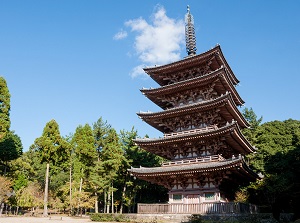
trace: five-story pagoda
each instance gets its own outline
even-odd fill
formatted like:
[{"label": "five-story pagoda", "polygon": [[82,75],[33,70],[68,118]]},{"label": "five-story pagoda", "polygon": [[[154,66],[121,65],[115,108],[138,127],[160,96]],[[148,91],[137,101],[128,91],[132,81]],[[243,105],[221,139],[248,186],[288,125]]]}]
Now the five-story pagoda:
[{"label": "five-story pagoda", "polygon": [[186,16],[186,45],[188,56],[180,61],[161,66],[143,69],[149,76],[161,86],[157,88],[144,89],[140,91],[150,100],[163,109],[158,112],[141,112],[137,115],[146,122],[163,133],[163,137],[155,139],[146,138],[134,140],[138,146],[150,152],[165,158],[170,162],[163,163],[161,167],[142,167],[129,169],[132,175],[155,184],[162,185],[169,189],[169,204],[179,203],[188,204],[211,202],[225,202],[234,200],[234,190],[237,186],[253,181],[257,178],[257,174],[250,170],[242,156],[256,151],[242,134],[240,129],[249,127],[249,125],[237,107],[243,105],[244,101],[240,97],[235,87],[239,82],[226,61],[219,45],[204,53],[197,55],[193,18],[188,8]]}]

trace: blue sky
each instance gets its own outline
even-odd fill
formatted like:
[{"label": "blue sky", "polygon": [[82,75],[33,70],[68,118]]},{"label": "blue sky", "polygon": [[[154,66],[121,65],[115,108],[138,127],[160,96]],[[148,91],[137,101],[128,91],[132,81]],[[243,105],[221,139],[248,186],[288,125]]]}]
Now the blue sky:
[{"label": "blue sky", "polygon": [[25,152],[36,138],[40,136],[47,122],[53,119],[57,121],[63,136],[73,133],[78,125],[91,124],[95,122],[101,117],[109,123],[117,130],[130,130],[134,126],[141,137],[147,134],[151,137],[157,137],[163,135],[138,118],[136,111],[159,111],[160,109],[139,92],[142,87],[157,87],[156,83],[141,72],[141,67],[165,64],[186,57],[183,22],[188,4],[195,21],[198,54],[206,51],[219,43],[227,61],[241,83],[236,88],[245,102],[245,107],[252,107],[258,116],[263,116],[263,121],[285,120],[290,118],[300,120],[299,90],[300,86],[300,1],[296,0],[250,0],[243,1],[233,0],[203,0],[177,1],[171,0],[149,1],[51,0],[0,0],[0,73],[7,81],[11,96],[11,129],[21,136]]}]

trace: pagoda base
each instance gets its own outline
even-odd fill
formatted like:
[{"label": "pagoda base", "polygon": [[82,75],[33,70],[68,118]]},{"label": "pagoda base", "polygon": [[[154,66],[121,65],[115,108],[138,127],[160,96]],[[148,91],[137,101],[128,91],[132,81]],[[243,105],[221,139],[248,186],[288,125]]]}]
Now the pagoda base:
[{"label": "pagoda base", "polygon": [[169,204],[196,204],[205,203],[210,202],[208,203],[219,202],[227,202],[228,200],[223,196],[218,188],[206,188],[208,189],[204,189],[198,190],[200,189],[194,190],[173,190],[169,191]]},{"label": "pagoda base", "polygon": [[254,213],[258,213],[258,209],[256,205],[243,203],[229,202],[205,202],[207,203],[189,204],[175,203],[171,204],[144,204],[138,203],[138,213],[141,214],[244,214],[248,213],[252,214]]}]

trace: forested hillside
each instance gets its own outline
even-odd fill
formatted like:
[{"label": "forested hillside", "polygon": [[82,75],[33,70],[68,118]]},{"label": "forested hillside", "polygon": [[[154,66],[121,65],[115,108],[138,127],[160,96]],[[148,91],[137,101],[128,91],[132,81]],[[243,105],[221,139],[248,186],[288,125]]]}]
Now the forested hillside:
[{"label": "forested hillside", "polygon": [[261,124],[262,118],[257,119],[257,117],[252,109],[244,109],[244,116],[247,118],[251,125],[251,129],[246,129],[244,133],[250,142],[257,148],[257,152],[249,156],[250,166],[255,171],[262,174],[263,178],[245,188],[242,188],[238,194],[242,196],[246,201],[260,205],[262,211],[271,211],[275,214],[293,212],[297,215],[296,218],[300,218],[299,214],[300,206],[299,202],[300,198],[300,121],[291,119],[283,121],[273,121]]}]

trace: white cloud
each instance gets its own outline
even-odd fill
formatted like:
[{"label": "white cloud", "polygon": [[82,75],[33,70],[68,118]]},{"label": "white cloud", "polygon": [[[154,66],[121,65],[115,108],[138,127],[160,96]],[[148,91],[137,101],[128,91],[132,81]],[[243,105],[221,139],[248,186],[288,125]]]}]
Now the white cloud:
[{"label": "white cloud", "polygon": [[133,78],[139,77],[143,78],[147,78],[149,76],[144,72],[143,68],[147,65],[143,64],[140,64],[142,65],[139,65],[133,68],[131,72],[130,71],[130,76]]},{"label": "white cloud", "polygon": [[[134,42],[134,49],[140,61],[148,66],[160,65],[175,61],[180,59],[180,53],[181,47],[184,43],[184,24],[183,20],[176,20],[168,17],[165,10],[162,6],[158,6],[152,16],[152,23],[149,23],[144,19],[142,17],[125,22],[125,26],[129,27],[132,30],[130,31],[136,34]],[[142,74],[146,75],[140,65],[132,70],[131,75],[132,77],[136,77]]]},{"label": "white cloud", "polygon": [[128,34],[127,33],[127,32],[122,30],[120,31],[114,35],[113,39],[116,40],[118,40],[126,38]]}]

